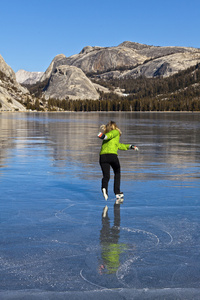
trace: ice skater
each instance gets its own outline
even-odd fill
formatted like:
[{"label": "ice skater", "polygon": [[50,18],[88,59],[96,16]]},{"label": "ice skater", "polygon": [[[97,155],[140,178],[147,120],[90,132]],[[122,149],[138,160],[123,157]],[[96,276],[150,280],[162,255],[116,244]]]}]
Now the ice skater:
[{"label": "ice skater", "polygon": [[103,195],[106,201],[108,198],[108,183],[110,179],[110,167],[112,167],[114,174],[114,192],[116,196],[116,201],[120,202],[121,201],[123,202],[124,193],[120,191],[120,181],[121,177],[120,164],[118,157],[118,150],[125,150],[132,149],[138,151],[137,147],[131,144],[124,144],[120,143],[121,130],[119,129],[114,121],[110,121],[107,125],[101,125],[101,131],[98,135],[99,138],[103,140],[100,153],[100,157],[99,162],[102,170],[103,176],[102,181],[102,185],[101,187]]}]

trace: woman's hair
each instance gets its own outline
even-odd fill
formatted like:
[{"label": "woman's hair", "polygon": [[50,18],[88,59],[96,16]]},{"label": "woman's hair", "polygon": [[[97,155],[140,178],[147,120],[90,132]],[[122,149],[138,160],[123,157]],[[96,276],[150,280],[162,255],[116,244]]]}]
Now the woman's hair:
[{"label": "woman's hair", "polygon": [[114,121],[110,121],[109,123],[105,125],[101,125],[101,127],[100,127],[104,134],[105,134],[111,131],[112,130],[118,130],[121,136],[122,133],[120,129],[119,129]]}]

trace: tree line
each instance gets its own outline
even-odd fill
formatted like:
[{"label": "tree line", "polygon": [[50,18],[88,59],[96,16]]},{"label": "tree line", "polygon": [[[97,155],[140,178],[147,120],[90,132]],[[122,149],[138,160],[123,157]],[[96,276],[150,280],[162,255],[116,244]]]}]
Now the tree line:
[{"label": "tree line", "polygon": [[104,86],[117,88],[118,87],[124,90],[124,93],[129,94],[136,98],[154,97],[160,94],[167,94],[176,92],[189,87],[196,83],[200,83],[200,63],[183,71],[179,71],[178,73],[168,77],[164,78],[161,76],[154,78],[148,78],[141,76],[135,79],[131,78],[115,79],[111,79],[107,81],[101,80],[95,81]]},{"label": "tree line", "polygon": [[48,99],[48,111],[53,111],[55,110],[84,112],[95,111],[200,111],[200,103],[199,99],[193,99],[193,98],[185,100],[186,101],[172,100],[171,99],[163,100],[146,98],[144,99],[140,99],[130,100],[126,99],[110,100],[68,100],[69,101],[64,100]]}]

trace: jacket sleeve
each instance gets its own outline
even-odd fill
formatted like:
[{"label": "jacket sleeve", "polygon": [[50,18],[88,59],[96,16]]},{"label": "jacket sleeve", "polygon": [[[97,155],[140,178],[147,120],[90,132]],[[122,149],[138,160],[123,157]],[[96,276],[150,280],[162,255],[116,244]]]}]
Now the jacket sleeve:
[{"label": "jacket sleeve", "polygon": [[128,150],[130,148],[130,144],[125,144],[119,143],[118,149],[121,150]]},{"label": "jacket sleeve", "polygon": [[111,130],[111,131],[105,134],[105,136],[104,140],[110,140],[114,138],[119,135],[119,132],[116,130]]}]

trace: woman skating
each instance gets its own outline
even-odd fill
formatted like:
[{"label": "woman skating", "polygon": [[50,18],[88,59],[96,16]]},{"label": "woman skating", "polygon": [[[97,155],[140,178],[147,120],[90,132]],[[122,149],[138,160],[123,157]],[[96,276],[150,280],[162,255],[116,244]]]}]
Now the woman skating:
[{"label": "woman skating", "polygon": [[102,188],[103,195],[106,201],[108,198],[108,184],[110,177],[110,167],[112,167],[114,174],[114,192],[117,199],[123,199],[123,192],[120,191],[120,177],[121,179],[120,165],[118,157],[118,150],[126,150],[130,149],[139,150],[136,146],[129,144],[123,144],[118,141],[120,141],[121,131],[117,126],[115,122],[111,121],[106,125],[102,125],[101,128],[102,132],[98,133],[98,137],[103,140],[103,141],[100,153],[100,158],[99,162],[103,173],[102,184],[101,188]]}]

